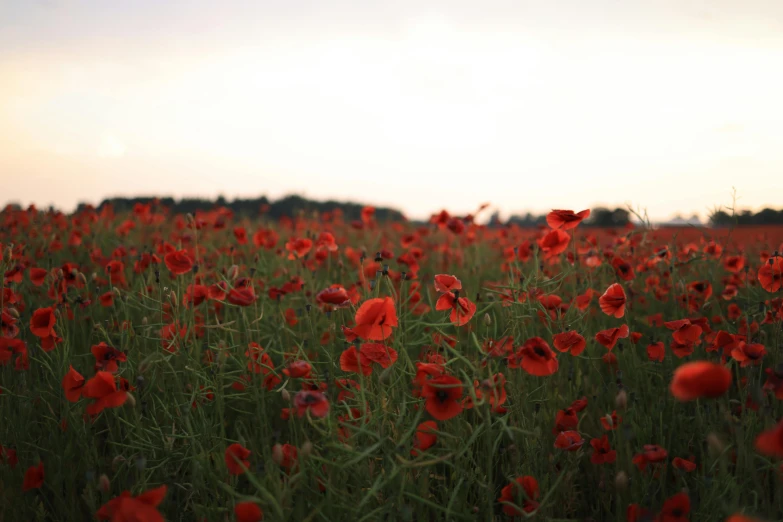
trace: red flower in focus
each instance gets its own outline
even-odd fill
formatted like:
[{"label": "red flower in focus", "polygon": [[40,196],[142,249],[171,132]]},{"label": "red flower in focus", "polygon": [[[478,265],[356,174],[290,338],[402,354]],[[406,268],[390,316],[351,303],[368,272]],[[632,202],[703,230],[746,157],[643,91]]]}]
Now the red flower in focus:
[{"label": "red flower in focus", "polygon": [[97,520],[108,520],[112,522],[164,522],[164,518],[156,508],[163,500],[166,494],[167,487],[163,485],[140,494],[136,497],[131,496],[130,491],[123,491],[119,497],[116,497],[102,506],[96,514]]},{"label": "red flower in focus", "polygon": [[626,297],[625,291],[622,286],[616,283],[611,285],[599,299],[599,304],[602,311],[607,315],[613,316],[616,318],[621,318],[625,315]]},{"label": "red flower in focus", "polygon": [[569,352],[573,356],[578,356],[583,352],[586,346],[586,341],[583,336],[573,330],[557,334],[553,338],[553,344],[556,349],[561,352]]},{"label": "red flower in focus", "polygon": [[231,289],[228,293],[226,299],[229,303],[238,306],[249,306],[255,302],[256,296],[251,285],[246,287]]},{"label": "red flower in focus", "polygon": [[56,319],[54,309],[50,307],[36,309],[31,318],[30,325],[31,332],[36,336],[40,338],[44,338],[48,337],[52,334]]},{"label": "red flower in focus", "polygon": [[698,361],[683,364],[675,370],[670,386],[670,391],[675,398],[681,401],[690,401],[701,397],[714,398],[721,396],[729,389],[732,381],[731,372],[722,365],[704,361]]},{"label": "red flower in focus", "polygon": [[462,326],[469,322],[476,312],[476,305],[468,299],[463,297],[458,297],[458,291],[454,292],[448,292],[441,295],[436,303],[436,310],[442,311],[451,309],[450,320],[455,326]]},{"label": "red flower in focus", "polygon": [[585,219],[590,216],[591,211],[588,209],[575,213],[571,210],[552,210],[546,217],[547,224],[553,229],[559,229],[568,230],[576,227]]},{"label": "red flower in focus", "polygon": [[32,466],[26,470],[23,481],[22,491],[26,492],[32,489],[38,489],[43,486],[44,478],[44,466],[42,461],[36,466]]},{"label": "red flower in focus", "polygon": [[759,268],[757,276],[759,282],[764,290],[771,293],[779,291],[783,285],[783,257],[770,258],[771,259]]},{"label": "red flower in focus", "polygon": [[312,416],[318,418],[327,417],[330,407],[329,401],[324,393],[315,391],[309,391],[303,390],[296,393],[294,400],[294,405],[296,406],[298,416],[303,417],[309,411]]},{"label": "red flower in focus", "polygon": [[394,301],[389,297],[375,298],[365,301],[356,312],[355,317],[356,326],[352,329],[355,334],[364,339],[378,341],[383,340],[390,336],[393,328],[398,326],[398,321]]},{"label": "red flower in focus", "polygon": [[501,490],[501,495],[498,500],[503,506],[503,513],[509,516],[523,516],[523,512],[518,509],[517,506],[522,508],[525,513],[530,513],[536,510],[539,506],[537,500],[539,496],[539,487],[536,479],[530,476],[516,477],[516,479]]},{"label": "red flower in focus", "polygon": [[627,338],[629,335],[629,329],[627,325],[624,324],[619,327],[612,328],[601,331],[595,334],[595,339],[601,344],[611,351],[615,346],[617,342],[620,338]]},{"label": "red flower in focus", "polygon": [[421,395],[425,398],[425,407],[428,413],[437,420],[448,420],[462,413],[463,407],[460,401],[464,392],[462,383],[458,378],[447,375],[441,375],[427,380],[424,382]]},{"label": "red flower in focus", "polygon": [[528,373],[535,376],[548,376],[554,374],[558,369],[559,365],[555,354],[544,340],[538,336],[527,340],[513,357],[517,358],[521,357],[521,367]]},{"label": "red flower in focus", "polygon": [[239,475],[244,474],[246,470],[250,467],[250,463],[248,459],[252,452],[238,443],[235,443],[226,448],[224,456],[225,462],[230,474],[235,475]]},{"label": "red flower in focus", "polygon": [[330,287],[323,290],[316,295],[316,302],[326,310],[332,310],[347,307],[351,305],[351,299],[346,289],[339,284],[335,284]]},{"label": "red flower in focus", "polygon": [[758,343],[748,344],[744,342],[740,342],[738,346],[731,351],[731,355],[733,359],[741,363],[740,366],[745,367],[751,365],[760,365],[764,356],[767,353],[764,346]]},{"label": "red flower in focus", "polygon": [[437,441],[437,425],[435,421],[425,421],[418,426],[415,434],[415,438],[411,452],[411,455],[415,457],[422,451],[426,450],[433,446]]},{"label": "red flower in focus", "polygon": [[608,431],[615,430],[619,427],[619,425],[622,421],[622,417],[617,415],[616,411],[614,411],[609,415],[601,417],[600,421],[604,429]]},{"label": "red flower in focus", "polygon": [[556,229],[551,231],[542,238],[538,240],[538,245],[544,254],[546,259],[552,258],[560,254],[565,251],[571,239],[568,233],[565,232],[561,229]]},{"label": "red flower in focus", "polygon": [[761,433],[755,440],[755,447],[757,451],[765,455],[777,457],[783,457],[783,419],[775,427]]},{"label": "red flower in focus", "polygon": [[310,378],[312,367],[307,361],[300,360],[296,360],[289,363],[285,369],[283,369],[283,373],[287,376],[294,378],[301,378],[306,379]]},{"label": "red flower in focus", "polygon": [[584,441],[579,433],[575,431],[562,431],[555,439],[554,447],[560,449],[567,451],[575,451],[581,448],[584,443]]},{"label": "red flower in focus", "polygon": [[694,324],[693,325],[689,319],[684,319],[680,320],[663,323],[668,329],[673,330],[672,336],[679,344],[692,344],[697,342],[702,334],[703,330],[699,325]]},{"label": "red flower in focus", "polygon": [[240,502],[235,505],[234,511],[237,522],[258,522],[263,520],[263,512],[259,506],[254,502]]},{"label": "red flower in focus", "polygon": [[189,272],[193,269],[194,262],[185,250],[178,250],[167,253],[164,257],[164,263],[173,275],[178,276]]},{"label": "red flower in focus", "polygon": [[435,290],[441,293],[451,292],[463,289],[462,288],[462,285],[459,279],[451,275],[439,274],[434,277],[434,282]]},{"label": "red flower in focus", "polygon": [[118,407],[124,404],[127,398],[127,392],[121,389],[117,390],[117,384],[114,375],[110,373],[102,371],[98,371],[95,376],[88,380],[85,384],[82,390],[82,396],[95,400],[86,409],[87,414],[96,415],[106,408],[111,408]]},{"label": "red flower in focus", "polygon": [[62,386],[64,390],[66,399],[70,402],[78,402],[81,396],[85,381],[84,377],[80,374],[70,365],[68,373],[65,376],[62,382]]},{"label": "red flower in focus", "polygon": [[665,348],[664,343],[660,342],[655,342],[647,346],[646,350],[648,355],[648,359],[651,361],[663,362],[665,355]]}]

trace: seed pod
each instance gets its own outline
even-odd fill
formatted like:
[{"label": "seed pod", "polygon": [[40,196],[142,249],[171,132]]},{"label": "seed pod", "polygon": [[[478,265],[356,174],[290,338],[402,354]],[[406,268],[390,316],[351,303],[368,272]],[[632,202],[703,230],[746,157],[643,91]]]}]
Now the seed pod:
[{"label": "seed pod", "polygon": [[627,474],[623,470],[617,473],[615,480],[615,486],[617,490],[622,491],[626,491],[629,481]]},{"label": "seed pod", "polygon": [[627,408],[628,400],[627,394],[625,390],[621,389],[616,396],[615,401],[616,407],[621,410],[625,410]]}]

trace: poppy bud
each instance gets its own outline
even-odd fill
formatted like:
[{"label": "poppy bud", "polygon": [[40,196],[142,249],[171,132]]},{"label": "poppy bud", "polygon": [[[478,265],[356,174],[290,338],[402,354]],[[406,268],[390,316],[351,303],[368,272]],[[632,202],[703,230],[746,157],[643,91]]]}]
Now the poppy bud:
[{"label": "poppy bud", "polygon": [[725,446],[717,434],[713,433],[709,433],[706,438],[707,443],[710,454],[714,457],[716,457],[723,453]]},{"label": "poppy bud", "polygon": [[186,216],[186,220],[188,224],[192,224],[195,220],[193,215],[191,213],[187,213]]},{"label": "poppy bud", "polygon": [[121,455],[117,455],[112,461],[112,470],[116,472],[120,465],[121,464],[127,460]]},{"label": "poppy bud", "polygon": [[112,292],[119,298],[121,297],[121,293],[118,287],[112,287]]},{"label": "poppy bud", "polygon": [[309,456],[312,452],[313,447],[312,443],[308,440],[303,443],[303,444],[300,449],[299,454],[302,458],[305,458]]},{"label": "poppy bud", "polygon": [[379,377],[379,382],[385,384],[386,384],[390,381],[393,371],[394,365],[390,365],[389,367],[383,370]]},{"label": "poppy bud", "polygon": [[485,326],[489,326],[492,324],[492,320],[490,315],[487,313],[485,313],[483,318]]},{"label": "poppy bud", "polygon": [[9,307],[7,308],[6,309],[6,313],[7,312],[12,316],[17,319],[21,318],[20,317],[20,315],[17,309],[13,307]]},{"label": "poppy bud", "polygon": [[227,278],[232,281],[233,281],[238,277],[239,273],[239,268],[237,265],[233,265],[228,269]]},{"label": "poppy bud", "polygon": [[136,402],[135,398],[131,393],[127,393],[126,404],[127,404],[132,408],[136,407]]},{"label": "poppy bud", "polygon": [[278,443],[273,446],[272,453],[272,457],[274,462],[279,465],[283,462],[284,458],[283,448],[281,444]]},{"label": "poppy bud", "polygon": [[615,401],[616,406],[618,409],[625,410],[627,407],[628,399],[626,391],[623,389],[621,389],[616,396]]},{"label": "poppy bud", "polygon": [[[58,268],[55,273],[56,280],[57,279],[62,279],[64,276],[63,270],[60,268]],[[95,274],[96,279],[97,278],[97,274]]]},{"label": "poppy bud", "polygon": [[107,493],[109,492],[111,488],[110,481],[107,475],[106,474],[102,474],[99,478],[99,488],[103,493]]},{"label": "poppy bud", "polygon": [[627,474],[623,470],[617,473],[615,480],[615,486],[618,491],[623,491],[627,488],[629,481]]},{"label": "poppy bud", "polygon": [[77,277],[81,282],[81,283],[86,285],[87,284],[87,280],[85,275],[81,272],[78,272]]},{"label": "poppy bud", "polygon": [[283,389],[281,392],[281,396],[284,402],[290,402],[291,398],[291,396],[287,389]]},{"label": "poppy bud", "polygon": [[175,307],[177,306],[178,302],[176,293],[172,292],[169,295],[171,303]]},{"label": "poppy bud", "polygon": [[144,326],[148,325],[148,323],[149,321],[147,316],[144,316],[142,319],[142,325]]}]

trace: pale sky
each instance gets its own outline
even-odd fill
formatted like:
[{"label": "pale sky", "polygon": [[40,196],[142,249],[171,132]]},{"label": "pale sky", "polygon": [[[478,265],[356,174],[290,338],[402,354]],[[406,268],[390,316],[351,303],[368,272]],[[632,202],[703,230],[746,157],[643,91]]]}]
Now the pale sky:
[{"label": "pale sky", "polygon": [[96,202],[109,195],[279,196],[294,192],[317,199],[336,198],[398,207],[414,218],[445,208],[467,213],[485,201],[508,213],[631,203],[661,220],[676,213],[705,215],[714,205],[729,204],[735,186],[741,207],[783,206],[783,0],[442,0],[241,1],[233,0],[0,0],[0,200],[72,208],[80,201]]}]

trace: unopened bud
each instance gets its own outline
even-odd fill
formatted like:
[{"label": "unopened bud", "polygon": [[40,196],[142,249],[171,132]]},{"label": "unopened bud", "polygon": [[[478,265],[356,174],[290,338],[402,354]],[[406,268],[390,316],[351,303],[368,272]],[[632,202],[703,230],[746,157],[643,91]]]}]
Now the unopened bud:
[{"label": "unopened bud", "polygon": [[626,391],[623,389],[618,392],[615,399],[615,402],[617,409],[623,410],[627,409],[628,399]]},{"label": "unopened bud", "polygon": [[113,287],[112,290],[115,295],[119,298],[121,297],[121,292],[119,288],[115,287]]},{"label": "unopened bud", "polygon": [[194,216],[190,213],[187,213],[186,216],[186,220],[188,224],[191,224],[195,222]]},{"label": "unopened bud", "polygon": [[107,493],[110,491],[111,487],[110,481],[107,475],[106,474],[102,474],[99,478],[99,488],[103,493]]},{"label": "unopened bud", "polygon": [[288,403],[289,401],[290,403],[291,397],[290,393],[287,389],[283,389],[281,392],[281,396],[284,402]]},{"label": "unopened bud", "polygon": [[299,454],[302,458],[306,458],[307,457],[312,453],[313,447],[312,443],[308,440],[303,443],[303,444],[300,449]]},{"label": "unopened bud", "polygon": [[121,455],[117,455],[112,461],[112,470],[116,472],[121,464],[125,462],[126,459]]},{"label": "unopened bud", "polygon": [[9,307],[7,308],[6,309],[6,313],[7,312],[12,316],[17,319],[21,318],[20,317],[20,315],[17,309],[13,307]]},{"label": "unopened bud", "polygon": [[83,284],[87,284],[87,279],[85,275],[81,272],[78,272],[77,277],[79,281]]},{"label": "unopened bud", "polygon": [[274,462],[279,465],[283,462],[284,458],[283,448],[281,444],[278,443],[273,446],[272,453],[272,457]]},{"label": "unopened bud", "polygon": [[623,491],[627,488],[629,480],[627,475],[623,470],[617,473],[615,480],[615,486],[618,491]]},{"label": "unopened bud", "polygon": [[144,316],[142,319],[142,325],[144,326],[148,325],[149,321],[147,316]]},{"label": "unopened bud", "polygon": [[134,396],[130,393],[127,393],[126,404],[133,408],[136,406],[136,400]]},{"label": "unopened bud", "polygon": [[239,273],[239,267],[236,265],[232,265],[228,270],[227,276],[229,280],[234,281],[238,277]]},{"label": "unopened bud", "polygon": [[707,443],[710,454],[714,457],[716,457],[723,453],[725,446],[724,444],[717,434],[713,433],[709,433],[706,438]]},{"label": "unopened bud", "polygon": [[172,291],[169,295],[170,300],[173,306],[176,307],[178,303],[177,295],[176,293]]},{"label": "unopened bud", "polygon": [[492,320],[490,315],[487,313],[485,313],[483,319],[484,323],[486,326],[490,326],[492,324]]},{"label": "unopened bud", "polygon": [[388,384],[391,379],[392,374],[394,365],[390,365],[389,367],[383,370],[379,377],[379,383]]}]

